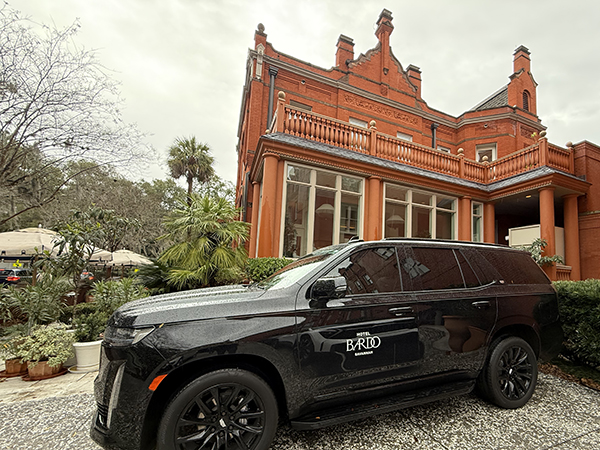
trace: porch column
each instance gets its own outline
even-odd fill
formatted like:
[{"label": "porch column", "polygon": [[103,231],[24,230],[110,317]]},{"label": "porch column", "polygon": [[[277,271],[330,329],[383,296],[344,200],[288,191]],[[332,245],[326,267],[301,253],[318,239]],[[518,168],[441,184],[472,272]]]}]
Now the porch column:
[{"label": "porch column", "polygon": [[566,265],[571,266],[570,280],[576,281],[581,279],[580,262],[580,252],[579,231],[577,194],[563,196],[564,204],[564,222],[565,244],[565,261]]},{"label": "porch column", "polygon": [[472,241],[471,222],[472,222],[471,218],[472,210],[471,197],[467,196],[459,198],[458,211],[458,240],[465,241]]},{"label": "porch column", "polygon": [[483,210],[483,220],[484,224],[483,237],[483,241],[486,243],[495,243],[495,204],[490,202],[484,203]]},{"label": "porch column", "polygon": [[374,176],[368,179],[368,202],[365,209],[366,211],[364,237],[365,240],[377,240],[382,238],[381,228],[382,224],[381,209],[381,198],[380,194],[381,186],[381,178]]},{"label": "porch column", "polygon": [[260,192],[260,184],[255,181],[252,184],[252,205],[251,228],[250,234],[249,253],[249,258],[256,258],[257,239],[258,223],[259,214]]},{"label": "porch column", "polygon": [[[554,187],[546,187],[539,190],[540,227],[540,235],[541,239],[545,240],[547,244],[542,255],[554,256],[556,252],[555,237],[554,199]],[[544,267],[544,270],[551,280],[556,280],[556,264],[551,264],[553,265]]]},{"label": "porch column", "polygon": [[277,251],[274,246],[275,222],[277,207],[276,203],[277,197],[277,184],[278,164],[279,156],[272,154],[265,154],[264,158],[262,192],[262,196],[260,222],[260,230],[258,238],[258,257],[274,257],[278,256]]}]

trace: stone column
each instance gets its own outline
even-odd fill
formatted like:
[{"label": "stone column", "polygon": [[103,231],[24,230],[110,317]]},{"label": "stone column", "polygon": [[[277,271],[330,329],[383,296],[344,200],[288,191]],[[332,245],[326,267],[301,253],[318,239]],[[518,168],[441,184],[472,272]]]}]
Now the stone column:
[{"label": "stone column", "polygon": [[495,243],[495,207],[494,203],[488,202],[483,204],[483,220],[484,224],[483,237],[483,241],[486,243]]},{"label": "stone column", "polygon": [[[555,234],[554,187],[546,187],[539,190],[540,227],[540,235],[541,239],[545,240],[547,244],[544,250],[543,255],[551,256],[556,254]],[[544,267],[544,270],[552,280],[556,280],[556,267],[554,263],[552,265]]]},{"label": "stone column", "polygon": [[249,258],[256,258],[257,240],[258,222],[259,214],[260,194],[260,190],[261,186],[258,182],[252,182],[252,205],[251,228],[250,234],[249,253]]},{"label": "stone column", "polygon": [[577,281],[581,279],[580,254],[579,229],[577,194],[563,196],[564,204],[564,222],[565,244],[565,261],[566,265],[571,266],[570,280]]},{"label": "stone column", "polygon": [[472,223],[472,210],[471,197],[467,196],[459,198],[458,211],[458,240],[465,241],[472,241],[471,221]]},{"label": "stone column", "polygon": [[257,246],[258,250],[257,257],[276,257],[278,252],[274,245],[275,224],[277,192],[277,169],[279,157],[276,155],[267,153],[264,157],[262,195],[260,225],[260,229]]},{"label": "stone column", "polygon": [[381,239],[382,235],[381,230],[381,224],[382,220],[381,213],[381,199],[380,195],[381,183],[381,178],[374,176],[368,179],[369,186],[367,207],[366,208],[364,238],[366,240],[376,240]]}]

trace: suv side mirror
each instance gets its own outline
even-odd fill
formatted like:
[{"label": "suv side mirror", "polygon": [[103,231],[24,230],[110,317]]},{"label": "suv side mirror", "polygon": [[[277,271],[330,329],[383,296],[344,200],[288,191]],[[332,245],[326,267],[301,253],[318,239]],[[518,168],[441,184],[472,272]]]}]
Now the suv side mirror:
[{"label": "suv side mirror", "polygon": [[346,279],[342,276],[321,278],[312,285],[310,298],[314,300],[325,300],[341,298],[345,296],[347,288],[347,284]]}]

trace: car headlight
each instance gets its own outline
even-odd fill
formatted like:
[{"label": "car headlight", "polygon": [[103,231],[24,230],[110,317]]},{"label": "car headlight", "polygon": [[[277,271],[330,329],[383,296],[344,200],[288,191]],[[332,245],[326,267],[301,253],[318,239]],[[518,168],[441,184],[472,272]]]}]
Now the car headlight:
[{"label": "car headlight", "polygon": [[116,347],[123,347],[133,345],[139,342],[151,333],[156,327],[136,328],[108,327],[104,334],[104,340],[109,344]]}]

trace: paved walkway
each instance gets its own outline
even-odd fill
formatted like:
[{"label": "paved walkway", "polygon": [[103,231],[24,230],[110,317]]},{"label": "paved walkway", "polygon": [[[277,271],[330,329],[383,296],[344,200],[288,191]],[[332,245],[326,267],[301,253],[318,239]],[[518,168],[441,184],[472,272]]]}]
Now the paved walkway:
[{"label": "paved walkway", "polygon": [[[483,401],[474,395],[459,397],[347,424],[312,432],[297,432],[284,425],[278,431],[271,450],[410,450],[477,450],[491,449],[524,450],[538,449],[543,450],[600,449],[600,392],[541,373],[537,389],[531,401],[523,408],[516,410],[501,410]],[[7,450],[55,449],[59,450],[101,450],[90,438],[88,434],[94,404],[92,384],[97,372],[83,374],[67,374],[53,379],[34,382],[25,382],[19,379],[10,379],[0,382],[0,449]]]}]

